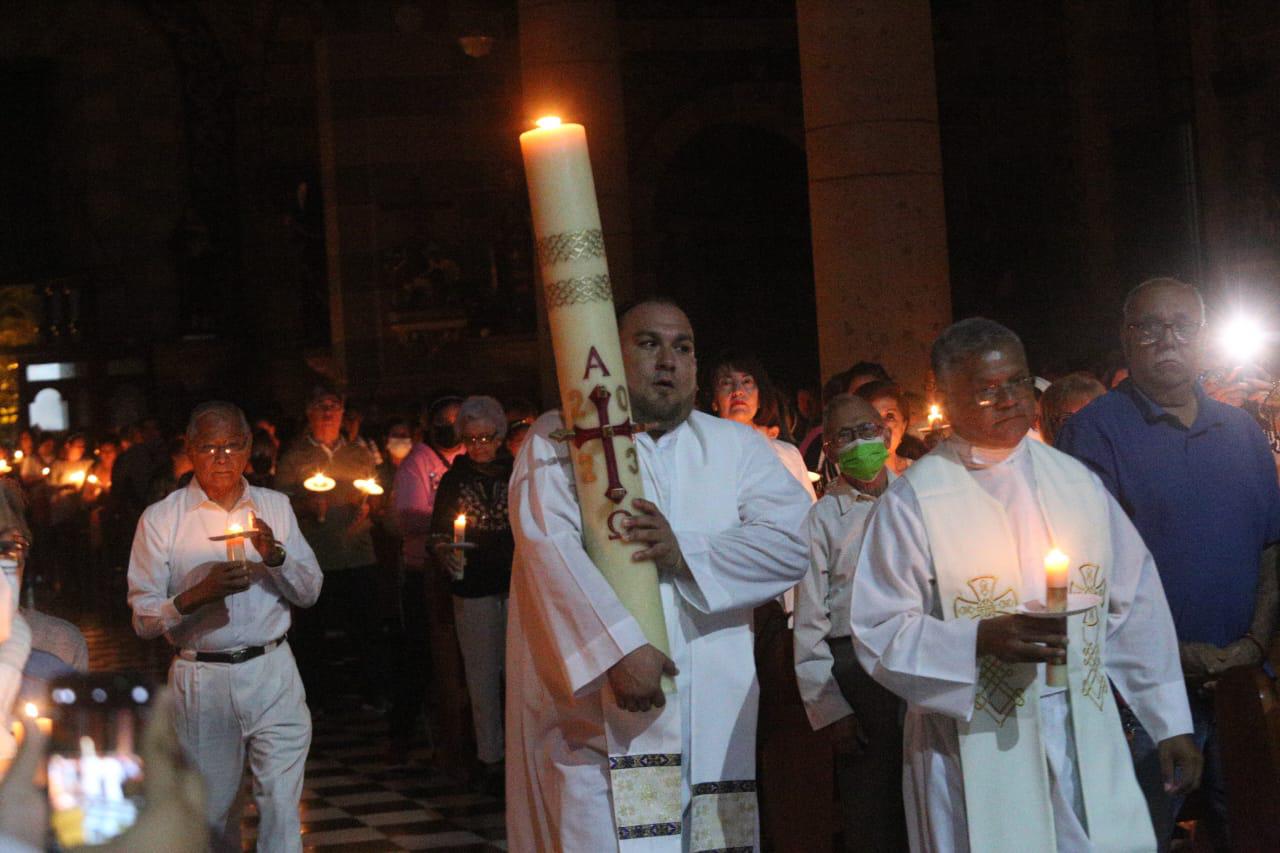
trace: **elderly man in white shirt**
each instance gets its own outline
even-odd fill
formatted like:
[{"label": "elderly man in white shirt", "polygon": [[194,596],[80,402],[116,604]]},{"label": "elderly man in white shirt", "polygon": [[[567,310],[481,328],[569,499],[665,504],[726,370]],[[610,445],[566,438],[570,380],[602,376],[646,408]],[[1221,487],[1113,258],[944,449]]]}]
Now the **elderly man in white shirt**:
[{"label": "elderly man in white shirt", "polygon": [[878,411],[863,398],[840,393],[825,405],[823,425],[824,453],[839,464],[840,473],[809,513],[806,524],[811,568],[796,588],[794,639],[795,677],[811,727],[828,735],[835,752],[835,772],[847,849],[900,850],[907,845],[901,788],[902,742],[901,701],[867,674],[856,659],[851,640],[850,609],[855,569],[865,530],[878,498],[896,477],[888,465],[888,428]]},{"label": "elderly man in white shirt", "polygon": [[[196,407],[187,426],[187,448],[194,467],[193,482],[145,510],[136,532],[128,571],[129,597],[135,630],[144,640],[164,634],[177,650],[168,678],[175,694],[178,735],[208,785],[208,812],[215,850],[241,850],[238,792],[247,754],[260,818],[257,847],[261,851],[301,851],[298,809],[311,733],[311,719],[293,656],[284,638],[291,625],[290,605],[309,608],[319,597],[322,576],[313,552],[300,533],[288,497],[275,491],[249,486],[242,475],[249,458],[250,429],[239,407],[213,401]],[[246,530],[245,555],[233,553],[234,543],[213,538],[223,536],[233,524]]]}]

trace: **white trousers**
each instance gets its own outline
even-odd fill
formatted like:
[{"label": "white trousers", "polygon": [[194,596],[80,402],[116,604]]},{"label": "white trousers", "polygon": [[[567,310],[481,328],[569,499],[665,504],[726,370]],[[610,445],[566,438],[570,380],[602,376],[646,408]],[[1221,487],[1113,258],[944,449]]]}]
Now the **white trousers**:
[{"label": "white trousers", "polygon": [[207,815],[212,831],[212,849],[220,851],[241,851],[241,805],[239,793],[247,756],[253,779],[253,794],[259,810],[257,849],[263,853],[302,851],[299,805],[312,728],[302,683],[290,648],[286,642],[266,654],[239,664],[191,662],[176,657],[170,669],[169,682],[176,696],[176,722],[179,739],[204,778],[208,791]]},{"label": "white trousers", "polygon": [[491,764],[504,760],[502,692],[505,650],[507,599],[504,595],[469,598],[454,596],[455,624],[465,670],[465,678],[471,703],[477,746],[477,756],[482,763]]}]

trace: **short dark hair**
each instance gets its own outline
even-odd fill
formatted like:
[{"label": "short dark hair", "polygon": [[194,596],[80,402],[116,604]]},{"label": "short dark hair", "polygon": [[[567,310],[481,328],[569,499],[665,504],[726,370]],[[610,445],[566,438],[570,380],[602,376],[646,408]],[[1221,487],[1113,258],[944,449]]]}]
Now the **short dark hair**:
[{"label": "short dark hair", "polygon": [[646,305],[656,305],[673,307],[679,310],[688,317],[688,311],[679,302],[672,297],[660,294],[655,294],[625,301],[617,305],[615,309],[615,318],[620,328],[626,315],[636,308]]},{"label": "short dark hair", "polygon": [[982,317],[972,317],[957,322],[946,328],[933,343],[930,354],[931,366],[937,379],[941,381],[956,366],[974,356],[997,349],[1010,348],[1014,349],[1025,358],[1025,350],[1019,336],[1001,323]]},{"label": "short dark hair", "polygon": [[889,397],[894,399],[902,413],[904,420],[909,424],[911,419],[910,403],[901,387],[894,382],[881,380],[875,380],[860,387],[854,394],[872,404],[877,399]]},{"label": "short dark hair", "polygon": [[880,363],[869,361],[859,361],[853,365],[845,372],[846,384],[856,376],[869,376],[874,377],[874,381],[891,382],[891,377],[886,368]]}]

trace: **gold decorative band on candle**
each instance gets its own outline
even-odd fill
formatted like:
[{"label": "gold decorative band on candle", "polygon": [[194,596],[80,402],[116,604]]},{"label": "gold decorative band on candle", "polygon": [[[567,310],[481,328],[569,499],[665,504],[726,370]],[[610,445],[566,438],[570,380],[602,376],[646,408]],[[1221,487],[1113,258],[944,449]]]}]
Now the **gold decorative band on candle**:
[{"label": "gold decorative band on candle", "polygon": [[611,282],[607,273],[583,277],[566,279],[549,283],[546,286],[548,308],[553,309],[583,303],[613,300]]},{"label": "gold decorative band on candle", "polygon": [[537,240],[536,249],[540,265],[545,265],[589,258],[605,258],[605,247],[601,229],[589,229],[578,231],[553,234]]}]

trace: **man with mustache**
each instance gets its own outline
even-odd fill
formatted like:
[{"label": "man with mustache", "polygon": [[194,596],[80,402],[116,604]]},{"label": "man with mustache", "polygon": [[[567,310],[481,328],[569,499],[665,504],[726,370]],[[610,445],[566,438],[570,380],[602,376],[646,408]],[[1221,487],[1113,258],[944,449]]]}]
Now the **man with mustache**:
[{"label": "man with mustache", "polygon": [[[1200,769],[1179,669],[1173,625],[1151,555],[1126,515],[1094,474],[1068,456],[1027,437],[1035,411],[1032,379],[1021,342],[1012,331],[988,319],[972,318],[949,326],[932,346],[931,361],[954,433],[886,489],[869,522],[853,578],[851,625],[858,659],[869,674],[908,702],[904,737],[906,814],[911,847],[915,851],[1148,850],[1156,846],[1150,822],[1140,819],[1144,807],[1110,685],[1114,685],[1158,741],[1165,786],[1181,794],[1196,786]],[[1037,618],[1018,609],[1047,598],[1046,556],[1054,548],[1066,553],[1069,591],[1098,597],[1093,606],[1067,618]]]},{"label": "man with mustache", "polygon": [[[648,429],[636,438],[636,457],[648,500],[625,499],[632,516],[619,522],[617,534],[642,545],[632,559],[656,562],[672,657],[647,644],[639,626],[585,552],[569,447],[549,437],[562,423],[558,412],[545,413],[533,426],[515,464],[509,498],[516,547],[511,586],[507,658],[507,767],[508,843],[513,850],[597,853],[639,843],[654,850],[758,849],[755,784],[757,686],[753,661],[752,610],[798,582],[808,563],[800,529],[811,499],[753,428],[694,411],[696,364],[693,330],[684,312],[672,302],[653,298],[621,311],[619,326],[623,363],[603,366],[611,383],[625,382],[633,419]],[[616,701],[630,724],[647,731],[667,701],[660,684],[663,674],[675,677],[683,738],[680,754],[646,754],[640,766],[669,768],[662,781],[680,789],[682,820],[655,822],[650,790],[615,789],[606,742],[606,701]],[[635,807],[620,809],[617,825],[613,817],[618,799]]]},{"label": "man with mustache", "polygon": [[[1154,556],[1174,620],[1197,738],[1206,755],[1205,783],[1211,807],[1207,823],[1216,848],[1227,849],[1226,806],[1214,716],[1213,688],[1219,675],[1229,668],[1260,665],[1275,629],[1277,612],[1276,544],[1280,539],[1280,490],[1269,446],[1260,428],[1245,411],[1209,398],[1198,383],[1206,336],[1204,303],[1197,289],[1173,278],[1148,279],[1130,292],[1124,304],[1122,337],[1130,378],[1074,415],[1063,427],[1056,446],[1081,460],[1098,475],[1128,514]],[[1159,782],[1159,762],[1149,733],[1131,720],[1134,759],[1162,849],[1168,848],[1181,798],[1170,796]]]}]

